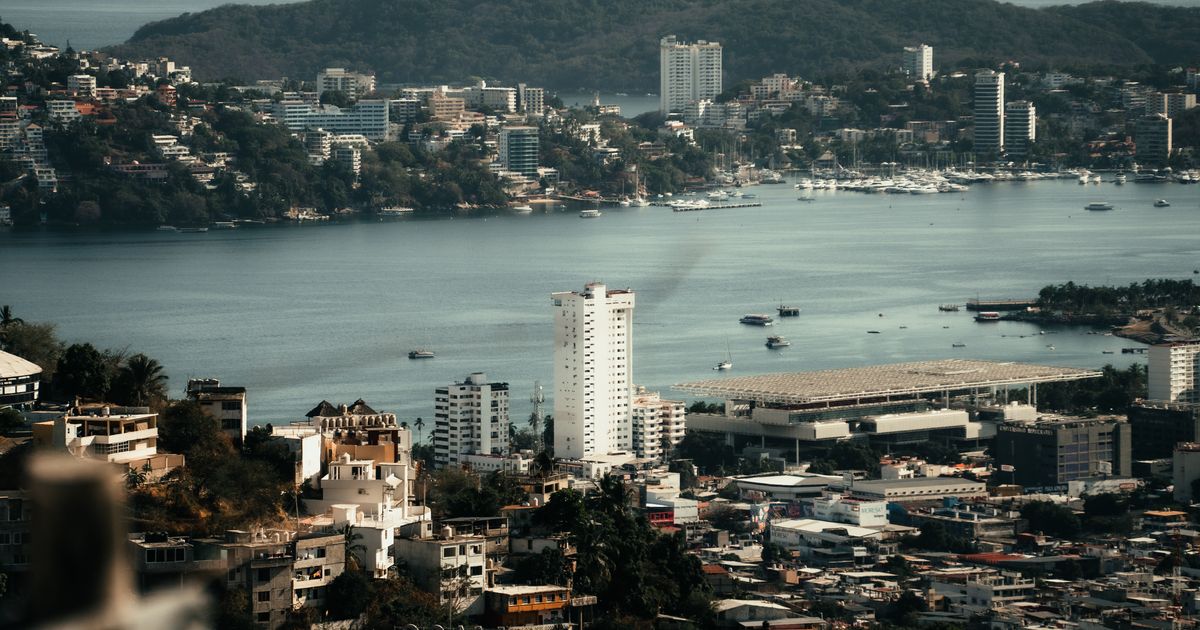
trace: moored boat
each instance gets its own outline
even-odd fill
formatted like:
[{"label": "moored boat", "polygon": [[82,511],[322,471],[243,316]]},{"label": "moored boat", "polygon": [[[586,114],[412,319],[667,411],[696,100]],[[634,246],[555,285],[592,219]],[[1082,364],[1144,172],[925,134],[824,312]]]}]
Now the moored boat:
[{"label": "moored boat", "polygon": [[990,322],[999,321],[1001,318],[1001,314],[996,311],[982,311],[975,317],[975,321],[980,322]]},{"label": "moored boat", "polygon": [[743,324],[762,326],[769,326],[775,322],[771,316],[764,314],[747,314],[740,318],[739,322]]}]

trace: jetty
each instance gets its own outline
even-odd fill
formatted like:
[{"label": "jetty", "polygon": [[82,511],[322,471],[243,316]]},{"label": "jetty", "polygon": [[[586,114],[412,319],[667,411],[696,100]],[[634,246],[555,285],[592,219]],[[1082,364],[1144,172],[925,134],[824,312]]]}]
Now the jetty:
[{"label": "jetty", "polygon": [[973,298],[966,301],[966,309],[970,311],[991,311],[1022,310],[1037,305],[1036,299],[1008,299],[986,300],[977,298]]},{"label": "jetty", "polygon": [[737,203],[729,203],[701,205],[678,205],[674,206],[664,203],[655,204],[657,205],[671,207],[674,212],[687,212],[709,210],[734,209],[741,208],[761,207],[763,203],[757,202],[739,202]]}]

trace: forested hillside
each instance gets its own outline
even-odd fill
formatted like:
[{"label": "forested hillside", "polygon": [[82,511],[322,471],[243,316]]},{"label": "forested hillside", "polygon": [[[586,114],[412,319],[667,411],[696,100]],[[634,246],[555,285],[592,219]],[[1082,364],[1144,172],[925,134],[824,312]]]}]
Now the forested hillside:
[{"label": "forested hillside", "polygon": [[672,32],[684,38],[716,40],[724,43],[727,81],[784,71],[814,77],[858,67],[896,65],[901,46],[924,42],[935,46],[938,66],[966,61],[977,66],[1015,58],[1024,65],[1091,66],[1192,63],[1200,47],[1200,10],[1137,3],[1105,2],[1038,10],[984,0],[486,0],[312,0],[306,3],[269,6],[228,6],[146,25],[127,43],[113,50],[123,56],[152,57],[166,54],[191,66],[199,78],[311,77],[323,66],[342,66],[375,71],[384,82],[460,81],[473,76],[506,81],[521,80],[558,88],[581,87],[657,91],[657,38]]}]

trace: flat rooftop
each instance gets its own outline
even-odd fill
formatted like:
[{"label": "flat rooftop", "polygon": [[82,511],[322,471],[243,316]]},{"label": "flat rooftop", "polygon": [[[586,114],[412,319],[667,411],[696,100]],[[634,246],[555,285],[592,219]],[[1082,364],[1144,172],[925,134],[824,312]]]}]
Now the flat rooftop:
[{"label": "flat rooftop", "polygon": [[1078,380],[1101,377],[1101,371],[1008,362],[955,359],[946,359],[806,372],[769,374],[712,379],[674,385],[673,389],[703,396],[763,402],[802,404],[976,389],[998,386],[1021,385]]}]

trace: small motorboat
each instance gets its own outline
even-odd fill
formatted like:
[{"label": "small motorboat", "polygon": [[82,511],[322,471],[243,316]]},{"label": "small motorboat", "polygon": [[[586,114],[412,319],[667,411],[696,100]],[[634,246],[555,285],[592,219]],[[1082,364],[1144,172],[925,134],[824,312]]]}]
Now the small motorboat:
[{"label": "small motorboat", "polygon": [[1170,203],[1164,199],[1159,199],[1153,202],[1153,207],[1169,207]]},{"label": "small motorboat", "polygon": [[787,347],[791,345],[787,339],[781,336],[769,336],[766,342],[766,346],[771,349]]},{"label": "small motorboat", "polygon": [[413,349],[408,354],[408,359],[431,359],[436,357],[435,353],[433,351],[425,349]]}]

